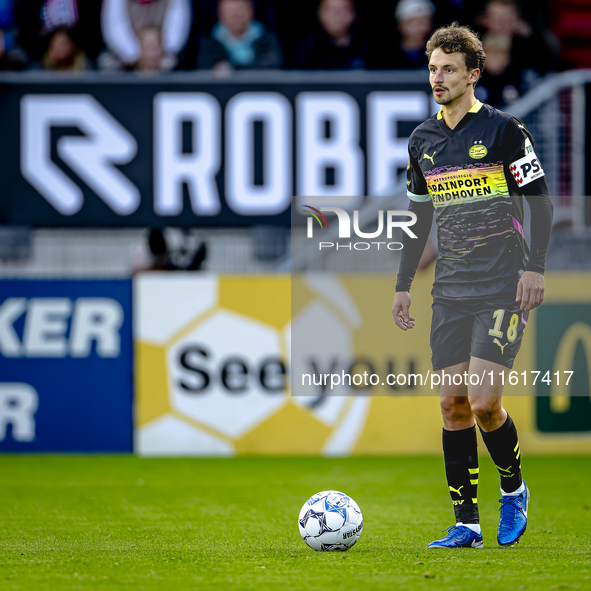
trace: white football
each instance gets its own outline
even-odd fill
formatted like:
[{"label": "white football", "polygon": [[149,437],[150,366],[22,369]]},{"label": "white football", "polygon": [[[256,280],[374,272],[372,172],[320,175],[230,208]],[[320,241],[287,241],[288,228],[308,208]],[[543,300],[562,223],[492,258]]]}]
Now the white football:
[{"label": "white football", "polygon": [[359,538],[363,529],[363,518],[360,508],[354,500],[341,492],[332,490],[319,492],[306,501],[301,509],[298,520],[299,531],[303,539],[308,546],[317,551],[344,551],[353,546]]}]

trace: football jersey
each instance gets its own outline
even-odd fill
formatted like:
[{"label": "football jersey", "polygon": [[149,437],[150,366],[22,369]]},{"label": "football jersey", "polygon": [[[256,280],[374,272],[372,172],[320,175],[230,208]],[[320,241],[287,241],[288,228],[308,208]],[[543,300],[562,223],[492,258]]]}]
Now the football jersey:
[{"label": "football jersey", "polygon": [[430,201],[435,209],[438,234],[439,255],[437,259],[433,295],[444,297],[474,297],[515,291],[520,274],[525,268],[529,251],[523,232],[524,207],[522,194],[535,194],[542,183],[536,181],[545,175],[534,151],[534,141],[522,122],[517,118],[477,101],[453,130],[443,120],[442,110],[415,129],[410,138],[407,186],[409,199],[421,202]]}]

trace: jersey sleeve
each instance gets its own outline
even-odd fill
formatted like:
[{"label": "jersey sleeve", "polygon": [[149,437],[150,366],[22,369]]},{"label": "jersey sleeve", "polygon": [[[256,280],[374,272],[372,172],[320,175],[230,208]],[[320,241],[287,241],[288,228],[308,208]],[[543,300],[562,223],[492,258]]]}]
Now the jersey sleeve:
[{"label": "jersey sleeve", "polygon": [[419,202],[425,202],[431,200],[425,180],[417,161],[413,156],[409,145],[409,157],[407,167],[407,195],[412,201]]},{"label": "jersey sleeve", "polygon": [[396,286],[396,291],[409,292],[426,244],[428,240],[431,228],[434,210],[432,202],[417,202],[411,200],[409,204],[409,212],[416,214],[416,222],[412,229],[416,234],[416,238],[411,238],[405,231],[402,236],[402,246],[400,263]]},{"label": "jersey sleeve", "polygon": [[532,271],[543,274],[545,269],[545,263],[551,236],[553,215],[554,208],[551,200],[549,196],[541,194],[537,196],[525,196],[531,209],[531,244],[529,256],[525,271]]},{"label": "jersey sleeve", "polygon": [[525,196],[531,208],[531,246],[526,270],[544,274],[545,265],[552,227],[553,205],[549,195],[549,191],[541,164],[534,151],[534,140],[521,120],[515,117],[511,119],[506,134],[506,142],[507,150],[505,162],[520,194]]},{"label": "jersey sleeve", "polygon": [[541,164],[534,150],[534,142],[533,138],[522,122],[514,116],[508,124],[503,140],[505,151],[505,162],[509,172],[517,186],[519,193],[528,195],[539,194],[547,194],[547,186],[545,180],[545,174]]}]

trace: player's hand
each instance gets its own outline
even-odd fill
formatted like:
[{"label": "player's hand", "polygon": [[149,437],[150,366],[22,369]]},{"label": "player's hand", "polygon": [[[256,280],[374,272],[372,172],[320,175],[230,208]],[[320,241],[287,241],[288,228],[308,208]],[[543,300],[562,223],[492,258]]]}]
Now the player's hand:
[{"label": "player's hand", "polygon": [[543,275],[539,273],[531,271],[525,271],[520,278],[517,289],[516,301],[521,301],[521,310],[528,311],[540,305],[544,298],[545,284]]},{"label": "player's hand", "polygon": [[396,292],[392,310],[392,314],[394,318],[396,325],[404,331],[414,328],[415,318],[409,315],[409,309],[411,302],[411,298],[409,292]]}]

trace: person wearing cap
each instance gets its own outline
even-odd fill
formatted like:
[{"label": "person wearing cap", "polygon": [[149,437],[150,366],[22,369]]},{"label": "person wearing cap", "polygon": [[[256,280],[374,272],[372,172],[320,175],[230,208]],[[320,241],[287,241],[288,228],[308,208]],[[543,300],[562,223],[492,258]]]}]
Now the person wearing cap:
[{"label": "person wearing cap", "polygon": [[425,52],[425,45],[434,28],[433,19],[435,12],[435,5],[429,0],[399,0],[394,13],[397,35],[393,46],[389,41],[377,54],[375,67],[382,69],[418,69],[427,68],[428,62]]}]

